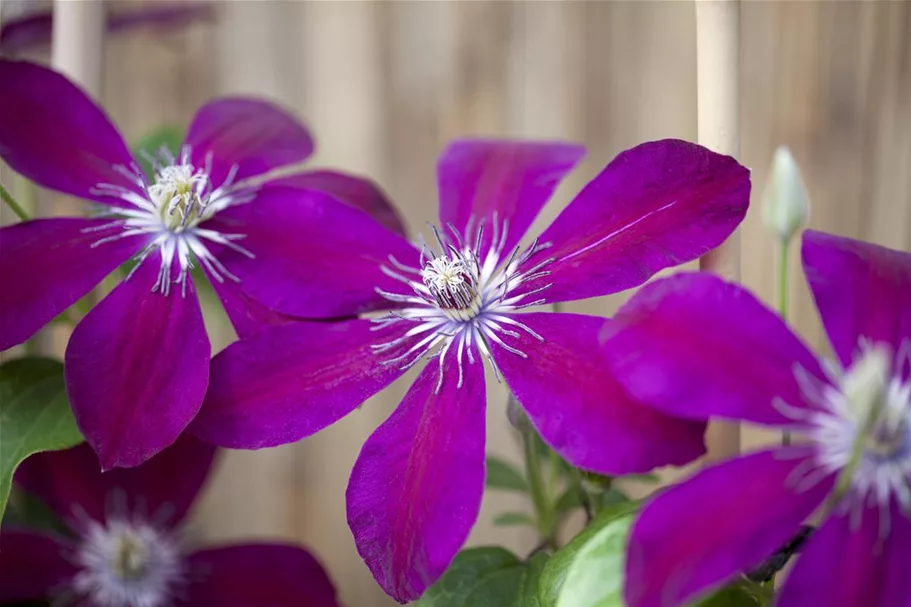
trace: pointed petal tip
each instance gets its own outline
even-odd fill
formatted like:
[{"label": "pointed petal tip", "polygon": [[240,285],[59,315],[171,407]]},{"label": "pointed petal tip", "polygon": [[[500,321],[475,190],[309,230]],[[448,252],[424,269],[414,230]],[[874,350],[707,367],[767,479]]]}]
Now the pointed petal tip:
[{"label": "pointed petal tip", "polygon": [[[434,362],[425,367],[398,408],[368,439],[357,459],[346,492],[347,515],[357,548],[380,586],[400,604],[416,600],[442,575],[466,540],[479,514],[485,475],[485,422],[486,396],[483,367],[479,357],[464,367],[464,382],[459,388],[457,380],[459,372],[452,356],[444,370]],[[442,387],[436,392],[441,371],[444,375]]]}]

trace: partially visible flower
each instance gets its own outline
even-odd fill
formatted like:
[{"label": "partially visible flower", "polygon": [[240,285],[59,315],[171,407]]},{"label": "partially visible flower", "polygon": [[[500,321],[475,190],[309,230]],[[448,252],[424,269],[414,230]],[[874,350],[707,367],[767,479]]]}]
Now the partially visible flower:
[{"label": "partially visible flower", "polygon": [[808,195],[798,166],[789,149],[782,146],[776,150],[769,175],[762,193],[761,205],[762,219],[767,228],[776,234],[781,242],[788,243],[797,232],[806,226],[809,220],[809,208]]},{"label": "partially visible flower", "polygon": [[575,466],[616,474],[647,471],[658,465],[683,464],[703,454],[704,424],[682,421],[641,406],[622,391],[599,355],[598,336],[608,319],[576,314],[525,312],[530,307],[609,294],[639,285],[657,271],[697,258],[722,242],[741,222],[749,204],[749,172],[733,159],[680,140],[655,141],[622,153],[585,187],[543,234],[524,250],[518,244],[553,191],[584,154],[581,147],[560,143],[469,140],[451,143],[438,161],[441,229],[433,228],[434,245],[416,247],[370,218],[329,200],[310,211],[324,220],[301,231],[273,222],[270,243],[295,243],[287,268],[299,278],[300,291],[273,294],[261,275],[242,256],[231,253],[244,292],[280,312],[299,317],[322,317],[386,311],[373,318],[331,323],[291,323],[233,345],[214,359],[210,393],[190,431],[216,444],[238,448],[259,448],[297,441],[334,423],[425,358],[435,359],[422,370],[397,410],[366,442],[354,468],[347,493],[348,517],[359,551],[386,592],[401,602],[415,599],[440,576],[464,542],[478,515],[485,478],[485,358],[499,381],[501,374],[544,439]]},{"label": "partially visible flower", "polygon": [[43,186],[97,203],[100,211],[91,218],[46,218],[20,223],[0,230],[0,351],[24,342],[131,258],[137,262],[128,276],[78,323],[68,343],[65,362],[67,390],[79,426],[106,468],[137,465],[174,441],[199,410],[208,384],[210,348],[190,270],[199,265],[216,291],[241,337],[286,319],[242,293],[234,263],[223,256],[236,252],[274,299],[282,297],[294,276],[286,270],[286,250],[298,244],[268,242],[268,225],[278,223],[294,231],[299,221],[320,221],[305,210],[330,196],[356,215],[372,215],[395,230],[402,230],[396,216],[374,186],[353,177],[325,171],[287,176],[263,186],[250,182],[278,167],[300,163],[314,150],[308,131],[291,116],[271,103],[245,98],[223,98],[204,105],[194,117],[178,158],[163,150],[157,158],[155,178],[149,183],[104,112],[62,75],[32,63],[0,60],[0,82],[10,83],[0,97],[0,156],[10,167]]},{"label": "partially visible flower", "polygon": [[628,552],[626,597],[629,607],[676,607],[757,566],[798,533],[803,523],[819,510],[823,516],[822,526],[812,535],[782,590],[776,607],[907,607],[911,598],[911,577],[907,573],[911,547],[911,254],[814,231],[804,232],[802,254],[805,273],[841,369],[817,358],[779,317],[741,287],[707,274],[682,274],[645,286],[617,315],[604,349],[615,375],[633,396],[663,411],[702,420],[715,417],[746,421],[793,432],[796,442],[736,458],[703,471],[679,485],[661,493],[647,505],[632,531]]},{"label": "partially visible flower", "polygon": [[185,434],[152,460],[136,468],[101,473],[96,456],[88,445],[32,456],[23,463],[16,475],[16,483],[40,498],[68,525],[72,533],[66,535],[19,527],[4,527],[0,535],[0,606],[35,601],[108,607],[337,607],[336,590],[320,563],[305,550],[295,545],[258,543],[192,550],[181,525],[209,475],[216,449]]},{"label": "partially visible flower", "polygon": [[[53,19],[53,0],[4,0],[0,6],[0,53],[15,55],[51,44]],[[214,20],[215,14],[215,3],[202,1],[170,1],[166,0],[141,3],[133,2],[128,10],[106,11],[106,29],[109,34],[140,27],[156,27],[173,29],[193,22]],[[105,2],[105,8],[111,5]]]}]

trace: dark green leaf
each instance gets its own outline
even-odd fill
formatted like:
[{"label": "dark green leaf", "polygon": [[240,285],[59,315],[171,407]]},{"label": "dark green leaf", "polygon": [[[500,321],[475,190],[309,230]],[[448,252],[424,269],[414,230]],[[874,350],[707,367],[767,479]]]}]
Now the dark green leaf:
[{"label": "dark green leaf", "polygon": [[528,485],[526,480],[521,472],[513,466],[495,457],[487,457],[487,469],[486,484],[488,488],[516,491],[528,493]]},{"label": "dark green leaf", "polygon": [[10,491],[15,468],[28,456],[38,452],[64,449],[78,444],[84,440],[75,423],[66,395],[63,373],[63,366],[60,362],[45,358],[23,358],[10,361],[0,366],[0,447],[0,518],[2,518]]},{"label": "dark green leaf", "polygon": [[536,553],[528,560],[527,565],[524,569],[514,607],[542,607],[540,600],[538,591],[541,575],[550,555],[543,552]]},{"label": "dark green leaf", "polygon": [[13,485],[9,498],[5,515],[2,523],[57,532],[63,534],[67,534],[67,527],[51,509],[39,498],[24,491],[19,487]]},{"label": "dark green leaf", "polygon": [[[174,156],[178,158],[183,140],[183,133],[181,129],[172,125],[165,125],[155,129],[137,141],[132,150],[134,158],[136,158],[147,177],[153,179],[153,167],[145,155],[156,155],[160,149],[165,148]],[[147,154],[142,154],[142,150]]]},{"label": "dark green leaf", "polygon": [[535,520],[530,516],[524,513],[514,512],[507,512],[496,516],[493,521],[494,526],[507,526],[526,525],[535,526]]},{"label": "dark green leaf", "polygon": [[638,482],[645,483],[656,483],[660,481],[660,479],[658,475],[654,473],[650,473],[646,474],[632,474],[619,477],[625,480]]},{"label": "dark green leaf", "polygon": [[542,607],[554,607],[570,566],[578,553],[593,536],[614,520],[628,515],[636,511],[640,507],[640,502],[625,502],[620,504],[602,509],[585,529],[551,557],[542,573],[539,588],[539,596]]},{"label": "dark green leaf", "polygon": [[576,485],[572,485],[563,492],[558,499],[555,506],[558,512],[562,512],[583,506],[583,491]]},{"label": "dark green leaf", "polygon": [[415,607],[502,607],[510,605],[516,595],[518,586],[524,567],[521,561],[514,555],[505,549],[497,547],[478,547],[464,550],[457,555],[443,576],[415,603]]},{"label": "dark green leaf", "polygon": [[693,605],[693,607],[757,607],[767,604],[771,599],[772,590],[766,590],[760,585],[745,580],[741,583],[736,583],[722,589],[711,596]]},{"label": "dark green leaf", "polygon": [[601,507],[604,508],[613,506],[630,501],[630,497],[625,493],[618,489],[612,488],[601,496]]}]

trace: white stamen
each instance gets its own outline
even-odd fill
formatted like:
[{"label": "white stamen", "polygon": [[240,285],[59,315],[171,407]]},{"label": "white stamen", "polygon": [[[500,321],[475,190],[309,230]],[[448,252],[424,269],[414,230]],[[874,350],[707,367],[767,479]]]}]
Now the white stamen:
[{"label": "white stamen", "polygon": [[172,604],[174,595],[184,581],[185,569],[179,545],[174,537],[145,521],[114,518],[104,524],[89,520],[74,562],[81,569],[72,581],[73,590],[90,599],[92,603],[101,607],[162,607]]},{"label": "white stamen", "polygon": [[173,283],[180,285],[181,296],[185,296],[190,272],[195,266],[191,258],[197,258],[215,281],[239,280],[210,252],[205,240],[253,258],[253,253],[235,242],[245,236],[241,234],[224,234],[198,226],[227,207],[248,202],[255,196],[255,187],[232,187],[239,167],[232,166],[222,184],[213,190],[210,180],[212,155],[207,153],[204,167],[195,167],[190,161],[190,147],[184,146],[177,160],[165,147],[154,156],[144,152],[144,156],[153,161],[155,176],[152,185],[147,185],[139,167],[134,164],[129,168],[120,165],[114,169],[135,184],[142,194],[119,185],[99,184],[92,191],[97,195],[107,196],[129,204],[131,208],[110,207],[103,215],[117,217],[112,222],[85,230],[104,234],[90,246],[97,247],[125,238],[149,233],[152,239],[136,258],[140,262],[156,250],[160,253],[161,265],[152,291],[167,296]]},{"label": "white stamen", "polygon": [[[440,375],[436,390],[443,388],[443,365],[454,341],[458,340],[454,353],[459,371],[458,388],[464,384],[464,355],[473,364],[475,347],[489,361],[499,382],[500,376],[490,349],[492,344],[507,352],[525,358],[527,353],[502,339],[507,337],[520,342],[523,332],[541,342],[544,338],[524,324],[506,314],[544,301],[528,297],[548,289],[548,284],[517,293],[519,287],[548,274],[544,269],[554,258],[533,262],[534,266],[527,270],[522,269],[535,254],[549,247],[550,243],[534,243],[522,253],[518,247],[506,254],[509,225],[493,216],[490,242],[487,251],[483,251],[485,221],[471,218],[465,234],[461,234],[449,223],[443,231],[431,228],[439,248],[437,252],[422,244],[419,260],[421,268],[413,268],[390,256],[388,266],[380,266],[384,274],[408,287],[408,292],[391,292],[377,288],[376,292],[392,302],[406,305],[375,321],[377,331],[402,321],[419,323],[402,337],[374,346],[374,353],[384,354],[412,340],[414,336],[426,333],[417,342],[383,363],[409,367],[426,355],[439,357]],[[431,353],[439,345],[439,351]]]},{"label": "white stamen", "polygon": [[861,339],[854,362],[842,375],[831,374],[836,386],[824,383],[803,369],[795,369],[795,376],[807,402],[813,405],[813,410],[800,409],[778,400],[775,405],[779,411],[796,421],[815,447],[816,455],[810,466],[800,472],[797,485],[801,490],[831,474],[838,474],[840,479],[838,489],[839,507],[850,510],[853,517],[859,517],[867,505],[878,505],[882,516],[888,518],[893,500],[898,502],[904,512],[911,514],[911,378],[905,370],[907,352],[911,345],[911,340],[905,340],[894,355],[889,346]]}]

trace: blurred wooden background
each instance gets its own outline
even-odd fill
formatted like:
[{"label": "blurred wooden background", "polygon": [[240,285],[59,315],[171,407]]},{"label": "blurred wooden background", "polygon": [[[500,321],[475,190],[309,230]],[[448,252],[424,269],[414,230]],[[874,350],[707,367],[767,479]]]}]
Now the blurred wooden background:
[{"label": "blurred wooden background", "polygon": [[[311,126],[319,146],[313,165],[333,166],[370,175],[386,188],[415,233],[436,217],[434,158],[448,139],[466,135],[554,138],[585,142],[591,150],[587,161],[568,181],[536,225],[543,228],[578,189],[618,152],[647,139],[696,137],[694,9],[690,2],[529,1],[429,1],[223,2],[216,20],[177,31],[147,31],[113,35],[107,42],[103,103],[125,133],[135,139],[162,122],[186,124],[197,106],[220,93],[250,93],[272,97],[292,109]],[[911,4],[904,2],[752,2],[742,6],[742,162],[753,169],[754,193],[760,191],[775,146],[789,144],[804,171],[812,201],[812,227],[904,249],[911,249]],[[355,607],[390,605],[358,557],[345,522],[344,494],[347,476],[362,442],[402,397],[408,384],[402,380],[334,427],[299,444],[267,451],[226,453],[195,520],[203,536],[223,540],[257,537],[291,538],[309,544],[329,567],[348,605]],[[752,209],[743,229],[743,281],[770,303],[775,297],[775,246],[759,221],[758,207]],[[527,507],[517,497],[489,494],[471,542],[502,543],[522,553],[533,546],[530,531],[494,528],[489,521],[496,512]],[[795,258],[790,272],[792,319],[812,345],[827,348]],[[494,383],[491,391],[489,451],[518,461],[518,448],[504,417],[504,390]],[[569,310],[608,315],[625,299],[623,295],[568,306]],[[231,339],[219,314],[211,315],[220,348]],[[770,438],[745,430],[746,446]]]}]

